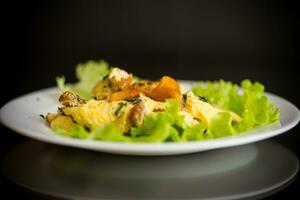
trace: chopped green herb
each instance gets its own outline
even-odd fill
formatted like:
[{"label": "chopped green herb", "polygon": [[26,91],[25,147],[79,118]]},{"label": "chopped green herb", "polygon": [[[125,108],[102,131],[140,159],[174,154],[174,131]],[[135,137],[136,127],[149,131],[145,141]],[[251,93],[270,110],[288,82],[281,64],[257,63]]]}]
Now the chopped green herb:
[{"label": "chopped green herb", "polygon": [[44,119],[45,119],[45,116],[41,114],[39,114],[40,117]]},{"label": "chopped green herb", "polygon": [[187,94],[183,94],[182,96],[182,100],[185,104],[187,99]]},{"label": "chopped green herb", "polygon": [[145,86],[145,84],[143,83],[139,83],[136,85],[141,86]]},{"label": "chopped green herb", "polygon": [[142,101],[142,100],[138,98],[136,99],[132,102],[132,104],[136,104]]},{"label": "chopped green herb", "polygon": [[109,73],[107,73],[103,78],[102,80],[104,80],[108,78]]},{"label": "chopped green herb", "polygon": [[127,101],[134,105],[135,104],[136,104],[142,101],[142,100],[138,98],[138,95],[136,98],[132,99],[126,99],[126,101]]},{"label": "chopped green herb", "polygon": [[122,102],[118,104],[118,107],[114,113],[115,116],[119,116],[120,112],[121,111],[123,107],[127,105],[126,103],[122,103]]},{"label": "chopped green herb", "polygon": [[206,98],[203,96],[199,96],[199,100],[203,101],[204,102],[208,102]]}]

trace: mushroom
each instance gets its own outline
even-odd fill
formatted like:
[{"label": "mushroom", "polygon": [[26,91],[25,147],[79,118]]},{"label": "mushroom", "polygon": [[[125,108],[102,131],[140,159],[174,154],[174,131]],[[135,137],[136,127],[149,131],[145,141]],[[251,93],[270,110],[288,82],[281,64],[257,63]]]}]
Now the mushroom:
[{"label": "mushroom", "polygon": [[132,125],[135,126],[142,124],[143,120],[144,120],[145,112],[145,106],[143,102],[140,102],[135,105],[134,106],[131,110],[129,118]]},{"label": "mushroom", "polygon": [[79,97],[79,96],[72,93],[73,92],[66,91],[62,93],[59,98],[59,102],[63,105],[67,107],[79,106],[84,104],[85,102],[84,100]]}]

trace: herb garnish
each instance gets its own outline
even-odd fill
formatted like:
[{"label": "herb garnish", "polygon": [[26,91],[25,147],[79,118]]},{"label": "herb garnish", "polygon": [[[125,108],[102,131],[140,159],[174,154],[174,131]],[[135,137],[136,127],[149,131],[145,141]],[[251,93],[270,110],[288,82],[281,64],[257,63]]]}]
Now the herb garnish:
[{"label": "herb garnish", "polygon": [[145,86],[145,84],[141,82],[137,84],[137,85],[141,87],[144,86]]},{"label": "herb garnish", "polygon": [[136,104],[142,101],[140,98],[137,97],[133,99],[126,99],[126,101],[127,101],[134,105],[135,104]]},{"label": "herb garnish", "polygon": [[114,113],[115,116],[118,116],[122,108],[128,104],[124,103],[120,102],[122,103],[119,103],[117,108],[115,112]]},{"label": "herb garnish", "polygon": [[187,94],[183,94],[182,96],[182,100],[185,104],[187,99]]},{"label": "herb garnish", "polygon": [[63,111],[63,107],[58,107],[59,112],[64,113]]},{"label": "herb garnish", "polygon": [[199,99],[200,100],[204,102],[208,102],[206,98],[203,96],[200,96],[198,97]]},{"label": "herb garnish", "polygon": [[39,114],[40,117],[44,119],[45,119],[45,116],[41,114]]}]

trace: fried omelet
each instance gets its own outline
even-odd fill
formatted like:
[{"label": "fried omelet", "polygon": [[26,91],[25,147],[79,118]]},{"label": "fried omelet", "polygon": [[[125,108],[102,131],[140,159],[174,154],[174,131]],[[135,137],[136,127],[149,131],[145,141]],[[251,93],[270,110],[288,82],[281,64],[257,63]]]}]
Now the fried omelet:
[{"label": "fried omelet", "polygon": [[196,96],[191,92],[184,93],[184,89],[177,81],[170,77],[166,76],[162,77],[159,81],[141,80],[133,83],[133,76],[122,69],[116,68],[112,68],[109,74],[96,84],[91,91],[94,98],[87,101],[83,100],[78,96],[70,92],[66,91],[61,94],[59,100],[63,106],[56,114],[47,114],[46,119],[51,127],[57,127],[67,130],[75,123],[82,125],[88,130],[92,131],[96,129],[104,123],[114,123],[118,129],[124,133],[128,132],[132,126],[137,126],[142,124],[145,116],[158,112],[163,112],[165,108],[165,100],[169,98],[174,98],[180,103],[181,107],[180,114],[184,116],[184,119],[187,125],[193,126],[201,121],[207,127],[215,114],[219,112],[226,112],[230,113],[234,122],[239,122],[242,118],[235,113],[218,108],[203,100]]}]

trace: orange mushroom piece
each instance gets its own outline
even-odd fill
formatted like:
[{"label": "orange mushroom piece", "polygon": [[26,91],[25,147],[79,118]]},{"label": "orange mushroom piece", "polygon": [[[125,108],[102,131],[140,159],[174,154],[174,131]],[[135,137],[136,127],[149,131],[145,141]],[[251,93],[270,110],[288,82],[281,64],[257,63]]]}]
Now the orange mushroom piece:
[{"label": "orange mushroom piece", "polygon": [[173,98],[181,102],[180,87],[177,81],[172,78],[168,76],[163,76],[160,80],[158,85],[151,91],[147,94],[146,95],[153,99],[157,101],[164,101],[169,98]]},{"label": "orange mushroom piece", "polygon": [[140,91],[147,96],[148,94],[152,92],[152,91],[159,83],[159,81],[152,81],[144,79],[145,80],[140,80],[133,84],[132,86],[133,88],[138,90]]},{"label": "orange mushroom piece", "polygon": [[154,87],[140,87],[136,85],[134,85],[130,88],[116,92],[112,93],[108,98],[109,101],[119,101],[124,100],[131,99],[137,96],[142,93],[143,94],[157,101],[164,101],[169,98],[173,98],[181,102],[180,86],[179,85],[177,81],[172,78],[168,76],[163,76],[157,84],[156,82]]},{"label": "orange mushroom piece", "polygon": [[142,93],[141,91],[135,88],[131,88],[133,89],[128,89],[112,93],[110,96],[109,94],[108,101],[118,101],[131,99],[137,96],[141,93]]}]

